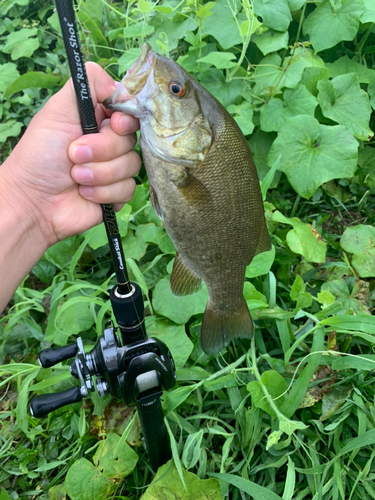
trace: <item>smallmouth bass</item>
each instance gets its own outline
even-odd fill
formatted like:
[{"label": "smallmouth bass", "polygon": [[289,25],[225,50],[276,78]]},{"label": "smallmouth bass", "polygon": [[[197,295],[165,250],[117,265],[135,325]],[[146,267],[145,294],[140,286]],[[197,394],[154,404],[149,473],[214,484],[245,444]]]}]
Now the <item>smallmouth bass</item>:
[{"label": "smallmouth bass", "polygon": [[207,286],[209,297],[202,322],[201,345],[206,354],[215,354],[235,338],[252,338],[253,324],[243,293],[245,271],[255,255],[271,248],[265,221],[263,205],[256,169],[246,140],[233,118],[217,100],[176,63],[153,52],[148,44],[144,44],[140,56],[128,71],[114,94],[103,103],[107,108],[133,115],[139,119],[141,131],[140,143],[150,186],[150,199],[177,251],[171,278],[171,289],[175,295],[186,295],[199,290],[202,278]]}]

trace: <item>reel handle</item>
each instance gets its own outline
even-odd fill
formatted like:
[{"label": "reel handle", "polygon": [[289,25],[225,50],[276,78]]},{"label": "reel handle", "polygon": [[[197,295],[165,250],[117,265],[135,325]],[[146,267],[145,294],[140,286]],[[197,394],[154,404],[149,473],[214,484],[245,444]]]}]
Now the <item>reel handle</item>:
[{"label": "reel handle", "polygon": [[51,412],[66,405],[82,401],[83,397],[79,386],[75,386],[59,393],[54,393],[39,395],[34,397],[31,402],[30,407],[30,411],[33,416],[37,418],[41,418],[47,416]]},{"label": "reel handle", "polygon": [[53,366],[62,361],[73,357],[77,354],[78,350],[77,344],[71,344],[63,347],[53,348],[46,349],[40,352],[38,359],[40,364],[44,368],[48,368]]}]

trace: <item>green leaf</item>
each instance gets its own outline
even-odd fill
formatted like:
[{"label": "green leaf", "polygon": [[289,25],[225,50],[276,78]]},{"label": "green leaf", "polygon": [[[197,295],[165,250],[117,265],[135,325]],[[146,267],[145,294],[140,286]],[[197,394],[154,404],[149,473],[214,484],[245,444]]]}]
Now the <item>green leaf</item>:
[{"label": "green leaf", "polygon": [[164,39],[166,34],[168,43],[167,47],[168,51],[174,50],[177,47],[179,40],[183,39],[187,32],[193,31],[197,28],[197,24],[192,18],[188,17],[188,18],[181,22],[177,22],[171,21],[163,22],[161,26],[159,26],[152,37],[148,41],[152,48],[158,52],[161,52],[157,42],[161,35]]},{"label": "green leaf", "polygon": [[4,488],[2,488],[0,494],[0,500],[12,500],[12,499],[9,495]]},{"label": "green leaf", "polygon": [[78,17],[81,22],[86,35],[90,38],[91,46],[92,49],[98,58],[111,58],[111,50],[108,45],[108,43],[100,28],[92,18],[89,12],[85,12],[84,10],[78,10]]},{"label": "green leaf", "polygon": [[324,80],[318,83],[317,87],[319,90],[318,98],[323,115],[344,126],[353,133],[354,136],[362,140],[370,140],[373,134],[369,127],[369,123],[371,112],[371,107],[367,93],[360,88],[357,75],[353,73],[337,76],[330,81]]},{"label": "green leaf", "polygon": [[215,477],[230,484],[231,484],[240,490],[246,493],[256,500],[282,500],[280,496],[270,490],[270,489],[236,475],[223,473],[210,473],[210,475]]},{"label": "green leaf", "polygon": [[303,7],[303,6],[306,2],[306,0],[288,0],[289,7],[291,12],[298,10]]},{"label": "green leaf", "polygon": [[359,225],[346,228],[340,240],[340,244],[344,251],[348,252],[353,254],[352,260],[352,264],[360,277],[375,277],[375,227],[368,225]]},{"label": "green leaf", "polygon": [[[91,248],[95,250],[105,245],[108,245],[108,238],[104,224],[102,223],[84,232],[83,235],[85,239],[88,243]],[[116,218],[118,223],[120,234],[123,238],[127,234],[128,226],[130,215],[132,208],[129,204],[125,204],[121,211],[116,214]]]},{"label": "green leaf", "polygon": [[174,323],[167,319],[157,318],[154,316],[146,316],[146,328],[149,335],[157,338],[165,343],[171,352],[175,364],[177,369],[182,368],[185,364],[190,355],[193,350],[193,343],[188,337],[185,331],[185,327],[182,325],[177,325]]},{"label": "green leaf", "polygon": [[241,36],[238,27],[237,23],[241,24],[241,21],[245,21],[245,18],[238,16],[237,22],[231,10],[229,5],[226,0],[217,0],[212,10],[212,14],[209,18],[205,19],[202,31],[202,36],[203,38],[208,35],[212,35],[219,43],[224,50],[226,50],[242,42]]},{"label": "green leaf", "polygon": [[177,498],[185,500],[224,500],[221,491],[220,485],[218,480],[213,478],[203,480],[194,474],[186,471],[182,469],[183,478],[186,485],[186,491],[175,467],[170,461],[160,467],[153,481],[141,498],[141,500],[176,500]]},{"label": "green leaf", "polygon": [[147,248],[147,244],[143,238],[143,237],[134,235],[133,232],[129,231],[125,238],[122,238],[122,242],[126,253],[126,258],[132,258],[139,261],[145,254]]},{"label": "green leaf", "polygon": [[375,355],[343,355],[345,356],[335,359],[332,363],[332,369],[335,370],[356,369],[357,370],[375,370]]},{"label": "green leaf", "polygon": [[11,97],[14,93],[30,88],[55,88],[61,80],[60,77],[40,72],[30,72],[24,74],[14,81],[12,84],[8,86],[4,94],[4,97]]},{"label": "green leaf", "polygon": [[375,21],[375,5],[373,1],[374,0],[363,0],[365,8],[360,18],[361,23],[366,23],[370,22],[374,23]]},{"label": "green leaf", "polygon": [[371,105],[374,110],[375,108],[375,77],[374,80],[370,83],[368,87],[368,91],[370,98]]},{"label": "green leaf", "polygon": [[320,80],[329,80],[329,73],[327,68],[323,67],[306,67],[304,69],[300,83],[306,86],[307,90],[315,96],[316,96],[318,92],[317,89],[317,85]]},{"label": "green leaf", "polygon": [[94,323],[94,319],[90,307],[89,297],[74,297],[63,304],[63,305],[58,311],[55,321],[55,323],[57,330],[54,335],[54,343],[57,345],[66,345],[67,341],[70,336],[78,334],[83,331],[88,330]]},{"label": "green leaf", "polygon": [[[269,151],[272,145],[275,138],[275,133],[266,133],[262,131],[258,126],[255,131],[252,135],[248,141],[251,151],[257,170],[260,181],[263,181],[264,178],[270,170],[270,169],[267,165]],[[270,185],[271,188],[276,186],[274,180]],[[277,185],[277,178],[276,183]],[[277,177],[277,171],[276,174]]]},{"label": "green leaf", "polygon": [[283,495],[283,500],[292,500],[294,492],[296,480],[296,476],[295,465],[292,459],[288,455],[288,463],[287,474]]},{"label": "green leaf", "polygon": [[211,93],[227,108],[231,104],[236,104],[245,88],[245,85],[242,79],[237,80],[233,80],[230,82],[226,82],[222,71],[214,68],[209,68],[204,74],[204,78],[201,82],[204,87]]},{"label": "green leaf", "polygon": [[7,37],[6,42],[2,49],[4,53],[11,54],[11,59],[16,60],[22,57],[30,57],[34,52],[40,45],[38,38],[30,38],[34,36],[38,33],[37,28],[22,28],[21,30],[10,33]]},{"label": "green leaf", "polygon": [[18,394],[17,403],[16,415],[17,423],[20,429],[27,435],[29,435],[28,424],[28,408],[27,410],[29,391],[29,387],[33,379],[38,375],[40,368],[35,365],[35,370],[27,375],[23,380]]},{"label": "green leaf", "polygon": [[214,66],[219,69],[225,69],[230,68],[237,65],[236,63],[231,61],[235,60],[235,54],[228,52],[216,52],[214,51],[203,57],[197,60],[197,62],[205,63]]},{"label": "green leaf", "polygon": [[6,63],[4,64],[0,64],[0,92],[4,92],[6,88],[12,84],[20,75],[17,69],[17,68],[16,64],[12,63]]},{"label": "green leaf", "polygon": [[174,246],[169,237],[164,229],[151,223],[147,224],[138,225],[136,232],[136,236],[143,238],[145,242],[157,244],[163,253],[168,254],[175,254],[175,250]]},{"label": "green leaf", "polygon": [[345,55],[331,63],[327,62],[326,66],[329,72],[329,76],[332,78],[342,75],[350,73],[354,73],[357,75],[359,83],[370,83],[375,76],[375,71],[357,62]]},{"label": "green leaf", "polygon": [[343,126],[328,126],[322,125],[313,117],[305,115],[289,118],[270,149],[269,160],[271,164],[281,155],[281,161],[279,169],[285,173],[296,192],[305,198],[310,198],[323,183],[333,179],[350,177],[354,175],[356,169],[358,142]]},{"label": "green leaf", "polygon": [[115,482],[119,482],[133,472],[138,460],[138,454],[126,443],[122,443],[121,447],[117,446],[117,445],[121,437],[113,433],[108,433],[105,440],[102,440],[93,458],[93,461],[96,466],[103,474],[107,478]]},{"label": "green leaf", "polygon": [[319,303],[322,304],[322,308],[325,308],[331,305],[335,302],[335,296],[331,294],[328,290],[323,290],[317,294],[317,298]]},{"label": "green leaf", "polygon": [[66,491],[72,500],[102,500],[113,494],[117,487],[116,484],[104,476],[101,471],[85,458],[81,458],[73,463],[73,464],[69,469],[65,479],[65,483]]},{"label": "green leaf", "polygon": [[156,313],[169,318],[176,323],[180,324],[184,324],[194,315],[199,314],[204,312],[208,298],[208,293],[206,288],[204,285],[201,290],[194,294],[182,297],[177,297],[172,294],[168,276],[158,282],[154,290],[152,304]]},{"label": "green leaf", "polygon": [[246,269],[246,278],[252,278],[263,275],[268,273],[273,263],[275,256],[275,248],[273,245],[270,251],[264,252],[255,256],[250,264]]},{"label": "green leaf", "polygon": [[119,75],[123,75],[134,63],[136,60],[140,55],[140,48],[132,48],[127,51],[121,55],[118,59],[119,68],[118,73],[119,71]]},{"label": "green leaf", "polygon": [[17,137],[20,133],[23,125],[22,123],[15,120],[10,120],[4,123],[0,123],[0,143],[1,143],[5,142],[8,138],[9,137]]},{"label": "green leaf", "polygon": [[260,34],[254,34],[250,40],[255,43],[264,55],[266,55],[272,52],[275,52],[283,48],[288,48],[289,35],[288,31],[282,32],[272,30],[268,30]]},{"label": "green leaf", "polygon": [[307,261],[312,262],[320,263],[325,261],[326,248],[326,244],[317,230],[309,224],[301,222],[298,218],[287,218],[278,211],[273,213],[272,220],[274,221],[292,225],[294,229],[287,233],[286,240],[291,250],[295,253],[303,255]]},{"label": "green leaf", "polygon": [[166,416],[185,401],[196,388],[196,384],[192,384],[194,385],[179,387],[167,393],[164,400],[163,405]]},{"label": "green leaf", "polygon": [[273,29],[277,31],[285,32],[288,28],[292,18],[287,0],[254,0],[254,11],[256,15],[262,17],[262,23],[267,27]]},{"label": "green leaf", "polygon": [[39,279],[45,283],[50,283],[52,280],[56,272],[56,268],[53,264],[48,261],[41,259],[34,267],[32,270],[33,274],[39,278],[37,279]]},{"label": "green leaf", "polygon": [[154,27],[147,24],[143,22],[139,22],[131,25],[124,28],[122,32],[124,38],[136,38],[140,37],[143,39],[148,36],[152,34],[154,31]]},{"label": "green leaf", "polygon": [[305,291],[306,286],[301,276],[297,275],[291,289],[290,296],[292,300],[297,302],[296,307],[298,309],[302,309],[307,308],[311,306],[313,300],[311,294]]},{"label": "green leaf", "polygon": [[[261,384],[263,384],[274,401],[275,405],[279,408],[281,407],[284,401],[284,394],[287,389],[287,384],[284,378],[279,373],[274,370],[269,370],[262,373],[261,378]],[[253,381],[248,383],[246,388],[250,393],[252,397],[252,401],[254,405],[276,418],[276,414],[265,397],[260,384],[258,381]]]},{"label": "green leaf", "polygon": [[294,116],[303,115],[309,115],[314,116],[316,106],[318,105],[316,98],[308,91],[304,85],[298,85],[295,89],[291,90],[287,89],[284,93],[284,100],[273,98],[270,101],[260,108],[260,121],[261,127],[265,132],[276,131],[280,131],[283,127],[287,119]]},{"label": "green leaf", "polygon": [[238,105],[230,105],[227,109],[229,113],[231,113],[236,122],[244,135],[249,135],[253,132],[254,128],[253,119],[253,109],[250,103],[245,101]]},{"label": "green leaf", "polygon": [[342,0],[336,3],[333,10],[331,2],[327,1],[319,3],[315,10],[308,16],[303,25],[303,30],[304,34],[308,34],[315,50],[318,52],[334,46],[343,40],[352,41],[358,32],[360,18],[364,10],[364,5],[362,0]]},{"label": "green leaf", "polygon": [[184,448],[182,455],[182,461],[186,469],[192,468],[196,465],[198,461],[200,456],[201,446],[203,435],[203,431],[202,429],[199,431],[188,435],[185,443]]}]

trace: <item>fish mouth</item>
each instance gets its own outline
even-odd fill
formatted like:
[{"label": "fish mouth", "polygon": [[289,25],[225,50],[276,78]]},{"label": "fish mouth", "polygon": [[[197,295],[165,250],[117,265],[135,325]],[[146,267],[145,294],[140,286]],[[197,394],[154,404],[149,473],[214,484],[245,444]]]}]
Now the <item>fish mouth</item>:
[{"label": "fish mouth", "polygon": [[156,61],[156,55],[148,43],[144,43],[141,49],[141,54],[131,67],[127,72],[121,83],[113,94],[102,103],[106,108],[114,110],[123,110],[119,107],[132,99],[140,93],[146,85],[150,75],[154,69]]}]

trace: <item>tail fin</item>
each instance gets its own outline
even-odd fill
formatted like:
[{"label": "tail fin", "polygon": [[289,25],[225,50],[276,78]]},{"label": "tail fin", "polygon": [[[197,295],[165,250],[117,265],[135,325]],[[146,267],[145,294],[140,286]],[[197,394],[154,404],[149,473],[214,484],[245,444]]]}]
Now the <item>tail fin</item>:
[{"label": "tail fin", "polygon": [[217,310],[213,309],[210,300],[207,304],[202,323],[201,334],[201,343],[203,351],[207,354],[215,354],[225,347],[232,340],[239,338],[251,338],[253,334],[253,323],[245,300],[243,299],[237,311]]}]

